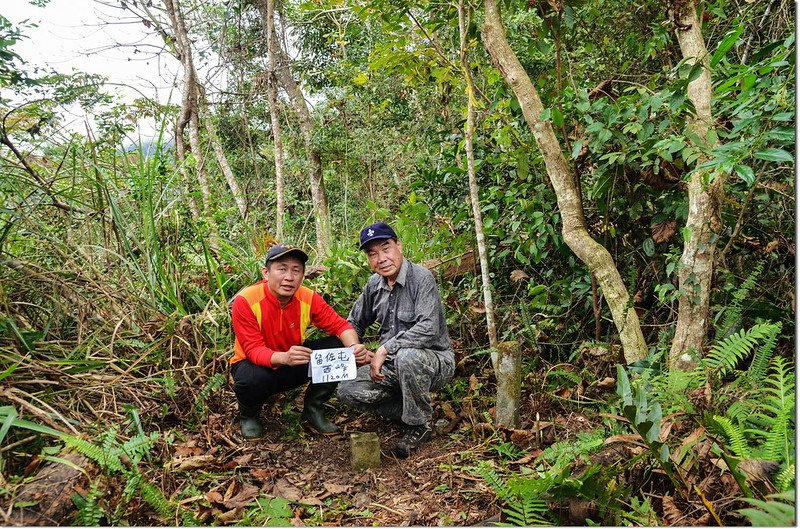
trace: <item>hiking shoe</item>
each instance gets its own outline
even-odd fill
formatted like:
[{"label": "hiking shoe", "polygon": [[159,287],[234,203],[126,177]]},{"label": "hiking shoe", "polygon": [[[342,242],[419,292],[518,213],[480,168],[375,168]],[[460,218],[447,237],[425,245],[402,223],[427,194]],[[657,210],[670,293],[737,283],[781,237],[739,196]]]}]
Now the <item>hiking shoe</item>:
[{"label": "hiking shoe", "polygon": [[407,426],[403,436],[398,442],[395,449],[395,455],[400,458],[407,458],[411,451],[419,447],[432,437],[432,431],[426,423],[422,425],[415,425]]}]

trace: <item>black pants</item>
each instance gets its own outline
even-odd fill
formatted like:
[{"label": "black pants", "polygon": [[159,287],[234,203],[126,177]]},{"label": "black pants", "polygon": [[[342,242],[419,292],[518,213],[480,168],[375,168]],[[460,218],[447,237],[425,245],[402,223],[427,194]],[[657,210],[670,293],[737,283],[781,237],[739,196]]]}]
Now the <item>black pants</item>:
[{"label": "black pants", "polygon": [[[269,396],[299,387],[309,382],[308,369],[308,363],[296,366],[281,366],[276,369],[253,364],[249,360],[245,359],[231,365],[231,372],[234,382],[233,388],[239,402],[243,405],[251,408],[261,406]],[[315,340],[308,340],[301,345],[315,350],[344,347],[338,337],[329,336]]]}]

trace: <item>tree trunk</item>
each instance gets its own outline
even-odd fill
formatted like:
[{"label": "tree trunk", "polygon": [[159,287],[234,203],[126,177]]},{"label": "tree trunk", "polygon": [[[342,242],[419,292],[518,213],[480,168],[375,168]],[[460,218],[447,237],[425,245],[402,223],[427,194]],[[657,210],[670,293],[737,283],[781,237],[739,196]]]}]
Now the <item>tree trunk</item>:
[{"label": "tree trunk", "polygon": [[519,428],[521,389],[522,384],[521,375],[522,355],[518,341],[508,341],[499,345],[498,352],[497,368],[495,370],[497,385],[495,415],[495,423],[499,426],[507,428]]},{"label": "tree trunk", "polygon": [[[241,191],[237,180],[229,163],[216,131],[212,116],[207,115],[203,121],[217,161],[243,219],[247,219],[247,203],[245,197]],[[207,108],[202,88],[198,83],[198,90],[201,94],[201,99],[204,108]]]},{"label": "tree trunk", "polygon": [[[208,214],[210,201],[210,189],[205,169],[204,156],[200,145],[197,78],[193,62],[190,43],[180,6],[179,0],[165,0],[165,5],[175,35],[176,49],[184,71],[184,82],[181,112],[176,125],[175,136],[177,155],[181,166],[185,168],[185,153],[183,139],[185,130],[188,124],[189,132],[189,144],[196,163],[197,177],[201,192],[200,209],[203,214]],[[189,173],[183,169],[185,175]]]},{"label": "tree trunk", "polygon": [[284,188],[284,155],[283,142],[278,102],[278,86],[275,72],[278,64],[277,53],[278,44],[274,27],[274,0],[267,0],[267,15],[266,19],[268,46],[269,68],[267,75],[267,86],[269,107],[274,145],[275,172],[276,208],[276,239],[282,242],[284,235],[285,201]]},{"label": "tree trunk", "polygon": [[508,43],[495,0],[485,0],[485,22],[481,30],[484,44],[494,63],[516,95],[526,120],[533,133],[546,165],[547,171],[555,191],[563,225],[562,234],[566,243],[596,276],[610,308],[622,345],[626,362],[630,363],[646,358],[647,348],[636,313],[632,305],[625,285],[608,250],[592,239],[586,228],[575,176],[568,166],[550,122],[540,119],[544,109],[538,93],[524,69]]},{"label": "tree trunk", "polygon": [[498,355],[497,348],[498,342],[496,329],[486,246],[485,242],[475,169],[473,146],[474,130],[475,126],[474,89],[467,59],[466,42],[466,28],[464,0],[460,0],[458,8],[460,37],[460,61],[466,84],[467,94],[467,118],[465,134],[465,148],[467,160],[469,188],[476,236],[476,240],[481,270],[484,302],[486,314],[487,328],[493,369],[497,369]]},{"label": "tree trunk", "polygon": [[[690,369],[695,363],[681,356],[692,351],[701,353],[709,324],[709,301],[716,244],[720,228],[720,207],[723,197],[724,176],[720,174],[711,175],[706,170],[694,170],[688,186],[689,207],[686,226],[689,230],[690,238],[685,242],[679,268],[679,304],[677,325],[669,356],[670,366],[680,365]],[[702,63],[702,73],[688,85],[688,97],[695,107],[695,115],[687,127],[707,144],[699,147],[713,148],[716,142],[707,138],[712,126],[711,106],[712,84],[708,53],[703,38],[695,2],[674,2],[672,15],[676,28],[676,34],[682,53],[688,64]],[[704,155],[697,160],[698,166],[709,159]]]},{"label": "tree trunk", "polygon": [[[308,167],[317,236],[318,258],[325,256],[330,248],[331,237],[330,217],[322,170],[321,156],[313,141],[313,125],[312,118],[304,97],[290,70],[288,57],[285,50],[279,47],[276,51],[277,61],[273,66],[277,80],[287,93],[298,116],[300,128],[308,162]],[[258,0],[257,5],[261,15],[265,31],[272,30],[272,34],[267,39],[274,38],[277,43],[277,33],[273,24],[268,26],[267,22],[271,16],[274,21],[274,11],[270,12],[267,5],[267,0]]]}]

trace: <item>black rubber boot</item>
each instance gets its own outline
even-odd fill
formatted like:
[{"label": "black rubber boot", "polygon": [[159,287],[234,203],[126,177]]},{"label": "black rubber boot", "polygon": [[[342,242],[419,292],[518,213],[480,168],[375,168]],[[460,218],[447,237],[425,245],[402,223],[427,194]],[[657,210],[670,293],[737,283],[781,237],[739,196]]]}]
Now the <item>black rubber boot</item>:
[{"label": "black rubber boot", "polygon": [[261,406],[252,407],[246,406],[239,402],[239,422],[242,435],[245,440],[255,440],[260,439],[263,435],[263,427],[261,424],[259,416],[261,410]]},{"label": "black rubber boot", "polygon": [[339,428],[325,417],[324,412],[324,405],[336,389],[338,382],[332,382],[333,383],[315,384],[309,383],[305,393],[304,402],[304,408],[301,415],[302,419],[306,421],[318,432],[324,434],[331,434],[339,432]]}]

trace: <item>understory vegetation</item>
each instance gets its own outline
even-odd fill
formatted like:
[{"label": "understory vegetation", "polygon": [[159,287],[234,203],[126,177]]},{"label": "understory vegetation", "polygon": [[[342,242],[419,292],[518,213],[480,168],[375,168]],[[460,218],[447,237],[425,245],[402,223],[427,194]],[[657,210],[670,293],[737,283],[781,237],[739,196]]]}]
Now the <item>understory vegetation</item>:
[{"label": "understory vegetation", "polygon": [[[609,251],[628,291],[647,345],[647,358],[629,364],[598,279],[567,245],[561,232],[563,207],[517,98],[481,45],[482,4],[467,5],[466,41],[477,121],[472,149],[493,304],[486,301],[471,200],[465,135],[468,89],[459,61],[458,3],[280,2],[279,26],[292,44],[291,68],[311,104],[309,143],[287,89],[279,93],[284,189],[276,186],[276,135],[266,95],[267,38],[258,8],[263,2],[184,2],[183,11],[200,67],[226,68],[230,87],[201,89],[199,120],[217,128],[199,128],[197,148],[174,133],[184,107],[147,100],[122,102],[109,95],[102,78],[81,73],[61,74],[29,65],[14,49],[30,28],[0,19],[0,483],[5,525],[490,525],[795,525],[795,501],[795,85],[794,4],[784,1],[717,0],[698,3],[713,85],[713,128],[701,139],[687,125],[698,112],[687,92],[702,68],[684,59],[674,35],[674,1],[502,1],[508,40],[538,91],[577,182],[588,234]],[[329,442],[303,431],[293,392],[270,404],[270,440],[249,446],[240,439],[227,368],[233,345],[229,305],[239,289],[260,279],[261,262],[278,234],[312,254],[306,283],[346,316],[371,272],[356,243],[360,228],[378,219],[392,223],[410,260],[427,265],[437,275],[457,363],[456,376],[435,397],[437,434],[429,447],[403,464],[384,456],[384,468],[356,474],[346,465],[313,473],[334,447],[347,451],[345,436]],[[699,294],[699,283],[679,281],[684,244],[689,243],[687,183],[696,170],[725,181],[718,213],[708,327],[702,350],[685,350],[680,367],[669,360],[680,302]],[[514,428],[495,425],[496,386],[487,309],[495,316],[497,342],[514,341],[522,353],[520,421]],[[310,170],[312,149],[320,158],[332,239],[322,246]],[[392,432],[333,401],[328,410],[350,429],[379,428],[386,444]],[[89,133],[64,129],[64,113],[74,104],[94,118]],[[168,37],[163,53],[174,53],[174,31],[160,2],[149,2],[155,18]],[[134,138],[135,120],[154,119],[158,130],[152,142]],[[121,3],[121,13],[140,16],[145,3]],[[230,189],[225,163],[238,181],[240,195]],[[68,481],[64,497],[41,499]],[[276,217],[279,195],[285,198],[283,218]],[[201,174],[213,192],[203,195]],[[213,155],[216,141],[227,159]]]}]

